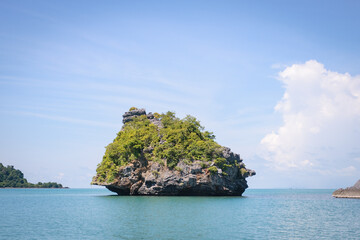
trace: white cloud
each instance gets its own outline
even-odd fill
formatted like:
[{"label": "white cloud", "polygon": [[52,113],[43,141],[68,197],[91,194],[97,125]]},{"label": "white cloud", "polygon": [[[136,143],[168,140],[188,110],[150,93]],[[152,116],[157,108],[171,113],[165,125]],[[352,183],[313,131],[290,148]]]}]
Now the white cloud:
[{"label": "white cloud", "polygon": [[356,174],[357,169],[353,166],[348,166],[350,167],[343,168],[339,170],[338,169],[336,173],[339,175],[344,176],[352,176],[355,172]]},{"label": "white cloud", "polygon": [[56,179],[61,180],[62,180],[62,179],[65,174],[61,172],[56,176],[55,177]]},{"label": "white cloud", "polygon": [[[347,73],[343,74],[324,69],[324,65],[314,60],[310,60],[304,64],[294,64],[278,74],[279,80],[284,83],[285,92],[282,99],[275,107],[276,111],[282,114],[283,124],[280,128],[266,135],[261,141],[262,151],[261,155],[274,167],[280,169],[303,169],[310,168],[321,171],[328,170],[333,172],[337,169],[344,169],[344,166],[355,164],[354,157],[360,153],[360,76],[353,77]],[[349,174],[355,172],[355,167],[346,169]]]}]

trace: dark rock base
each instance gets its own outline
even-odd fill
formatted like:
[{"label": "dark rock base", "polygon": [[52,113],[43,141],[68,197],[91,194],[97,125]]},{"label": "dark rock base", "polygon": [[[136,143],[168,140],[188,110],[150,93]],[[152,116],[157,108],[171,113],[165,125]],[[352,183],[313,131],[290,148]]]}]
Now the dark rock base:
[{"label": "dark rock base", "polygon": [[119,172],[119,177],[111,183],[94,182],[93,184],[105,186],[109,190],[121,195],[176,196],[241,196],[248,186],[245,177],[251,174],[255,175],[255,172],[250,170],[242,177],[239,167],[228,167],[225,172],[221,172],[221,169],[218,169],[218,173],[210,173],[206,168],[202,168],[200,162],[196,162],[190,165],[180,162],[177,167],[182,171],[170,169],[155,162],[149,162],[144,168],[140,162],[135,162],[121,168]]},{"label": "dark rock base", "polygon": [[173,187],[168,187],[165,189],[160,190],[162,191],[150,192],[137,192],[133,194],[131,194],[129,189],[122,189],[115,186],[110,185],[105,187],[111,191],[116,193],[121,196],[131,195],[138,196],[242,196],[245,190],[245,188],[240,189],[237,191],[220,190],[220,189],[214,191],[214,190],[209,189],[201,187],[188,189],[177,190],[175,186]]}]

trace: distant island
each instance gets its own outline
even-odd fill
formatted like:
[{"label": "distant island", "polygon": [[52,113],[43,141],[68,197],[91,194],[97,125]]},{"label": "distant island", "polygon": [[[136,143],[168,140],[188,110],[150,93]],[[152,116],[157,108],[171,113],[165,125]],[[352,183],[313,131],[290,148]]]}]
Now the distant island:
[{"label": "distant island", "polygon": [[62,185],[55,182],[49,182],[45,183],[39,182],[37,184],[29,183],[21,171],[16,169],[12,166],[7,166],[5,167],[1,162],[0,165],[0,188],[63,188],[63,186]]},{"label": "distant island", "polygon": [[245,178],[255,175],[255,171],[246,168],[239,154],[233,153],[230,148],[224,147],[215,142],[215,135],[211,132],[205,131],[196,118],[189,115],[182,119],[177,118],[173,112],[168,112],[164,114],[152,113],[146,114],[146,110],[133,107],[123,115],[123,126],[113,142],[108,145],[102,161],[97,168],[97,174],[93,177],[92,184],[104,186],[119,195],[200,195],[241,196],[248,186]]},{"label": "distant island", "polygon": [[341,188],[333,192],[333,197],[340,198],[359,198],[360,200],[360,180],[358,180],[354,185],[354,186],[343,189]]}]

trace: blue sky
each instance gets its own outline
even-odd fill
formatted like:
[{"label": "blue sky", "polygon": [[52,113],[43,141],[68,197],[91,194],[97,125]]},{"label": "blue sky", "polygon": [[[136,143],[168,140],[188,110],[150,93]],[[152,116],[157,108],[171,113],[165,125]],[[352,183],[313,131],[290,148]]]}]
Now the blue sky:
[{"label": "blue sky", "polygon": [[218,142],[241,154],[247,166],[256,170],[258,175],[248,180],[252,188],[335,188],[351,185],[360,177],[360,148],[356,143],[360,141],[360,79],[360,34],[358,30],[360,3],[356,1],[108,1],[10,1],[2,0],[0,7],[0,162],[13,165],[22,170],[29,181],[56,181],[71,187],[88,187],[107,145],[112,141],[121,127],[122,114],[132,106],[141,107],[153,112],[175,111],[180,118],[190,114],[198,118],[207,129],[214,132]]}]

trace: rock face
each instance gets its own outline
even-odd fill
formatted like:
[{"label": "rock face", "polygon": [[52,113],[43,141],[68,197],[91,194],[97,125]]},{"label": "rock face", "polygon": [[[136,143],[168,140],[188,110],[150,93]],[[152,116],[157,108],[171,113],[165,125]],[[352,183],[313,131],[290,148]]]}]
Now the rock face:
[{"label": "rock face", "polygon": [[124,124],[133,120],[133,118],[138,116],[145,115],[146,115],[147,119],[149,119],[151,123],[152,123],[160,127],[162,126],[161,121],[155,118],[153,114],[150,111],[147,115],[145,109],[136,109],[129,111],[124,113],[126,114],[123,114],[123,124]]},{"label": "rock face", "polygon": [[130,111],[124,113],[126,114],[123,114],[123,122],[124,124],[130,121],[132,121],[133,117],[142,115],[146,115],[146,113],[145,109],[137,109]]},{"label": "rock face", "polygon": [[341,188],[333,192],[333,197],[340,198],[356,198],[360,199],[360,180],[358,180],[355,184],[354,186],[343,189]]},{"label": "rock face", "polygon": [[[154,161],[149,161],[143,157],[132,161],[127,165],[119,167],[117,177],[110,183],[99,181],[98,175],[93,178],[92,184],[104,186],[119,195],[157,195],[178,196],[182,195],[203,196],[241,196],[244,191],[248,187],[246,179],[247,177],[255,175],[255,171],[246,168],[239,154],[235,154],[228,147],[222,147],[221,152],[222,157],[226,159],[227,168],[221,168],[215,165],[215,161],[201,161],[199,160],[191,162],[180,159],[175,167],[169,168],[164,164]],[[162,122],[151,113],[147,114],[144,109],[137,109],[132,111],[126,112],[123,116],[123,124],[132,121],[134,117],[145,115],[148,120],[152,123],[162,129]],[[152,149],[145,148],[142,153],[152,152]]]},{"label": "rock face", "polygon": [[94,183],[92,184],[103,185],[111,191],[115,192],[119,195],[171,195],[216,196],[241,196],[248,186],[245,178],[257,174],[252,170],[247,170],[243,175],[238,167],[227,168],[223,173],[221,169],[218,169],[218,173],[213,174],[202,167],[203,162],[199,161],[195,162],[190,165],[180,161],[175,169],[172,170],[156,162],[150,162],[146,163],[138,161],[135,161],[130,164],[121,168],[119,172],[119,178],[114,182],[109,185],[102,183]]}]

